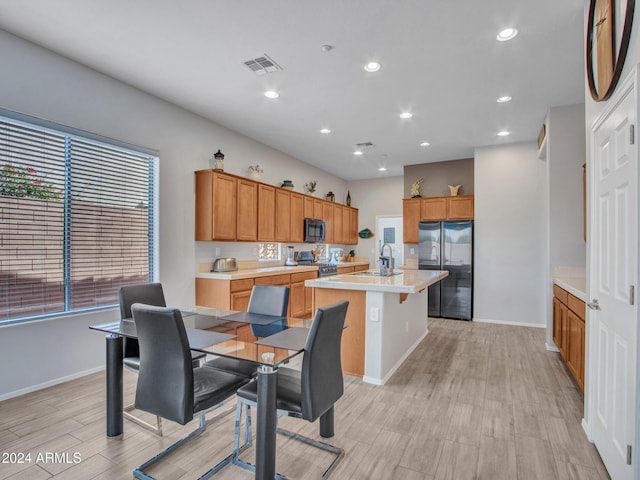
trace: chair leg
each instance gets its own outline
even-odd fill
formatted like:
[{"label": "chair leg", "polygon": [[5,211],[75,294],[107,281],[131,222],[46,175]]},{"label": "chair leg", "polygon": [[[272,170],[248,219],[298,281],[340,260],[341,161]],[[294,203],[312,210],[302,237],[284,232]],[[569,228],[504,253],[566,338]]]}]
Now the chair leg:
[{"label": "chair leg", "polygon": [[131,411],[135,410],[135,406],[133,403],[128,405],[123,408],[123,416],[127,419],[148,430],[156,434],[161,437],[163,436],[162,425],[161,417],[156,416],[156,424],[155,426],[137,417],[130,413]]},{"label": "chair leg", "polygon": [[[232,412],[234,409],[228,409],[215,416],[208,420],[206,420],[205,414],[221,406],[224,402],[198,414],[198,427],[189,434],[176,442],[152,458],[135,469],[133,472],[135,478],[143,480],[156,480],[155,478],[145,473],[144,470],[151,466],[189,441],[204,432],[207,426]],[[233,453],[231,453],[199,478],[198,480],[203,480],[207,479],[232,462]],[[247,448],[245,445],[242,449]]]},{"label": "chair leg", "polygon": [[[236,411],[236,421],[234,437],[234,453],[232,459],[233,464],[250,471],[255,472],[255,465],[239,459],[238,455],[242,452],[242,449],[238,449],[240,432],[242,404],[246,405],[246,417],[245,446],[250,445],[251,437],[251,426],[250,405],[256,405],[252,402],[246,402],[238,400]],[[345,451],[341,448],[277,427],[276,432],[289,437],[303,442],[307,444],[334,454],[336,457],[322,475],[322,479],[327,479],[345,456]],[[320,426],[321,434],[331,434],[333,437],[333,406],[326,417],[321,417],[321,422]],[[276,473],[274,479],[277,480],[288,480],[286,476]],[[287,415],[286,411],[278,411],[279,416]]]}]

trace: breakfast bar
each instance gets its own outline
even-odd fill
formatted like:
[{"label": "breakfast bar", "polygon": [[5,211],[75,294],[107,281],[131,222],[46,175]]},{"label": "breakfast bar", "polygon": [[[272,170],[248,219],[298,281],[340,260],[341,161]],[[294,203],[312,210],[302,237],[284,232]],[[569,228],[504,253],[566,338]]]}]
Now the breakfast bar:
[{"label": "breakfast bar", "polygon": [[448,272],[444,271],[406,270],[402,272],[394,272],[389,276],[381,276],[376,269],[315,279],[305,281],[305,286],[313,288],[313,309],[343,300],[350,301],[346,319],[347,328],[343,334],[341,355],[344,373],[362,377],[365,382],[380,385],[384,384],[428,333],[427,315],[428,303],[427,288],[447,276]]}]

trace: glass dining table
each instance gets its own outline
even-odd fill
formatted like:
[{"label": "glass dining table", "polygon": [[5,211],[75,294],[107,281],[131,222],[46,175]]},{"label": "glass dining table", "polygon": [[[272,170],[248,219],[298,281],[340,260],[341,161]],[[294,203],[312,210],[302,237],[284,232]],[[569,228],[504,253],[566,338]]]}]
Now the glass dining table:
[{"label": "glass dining table", "polygon": [[[279,367],[304,351],[304,347],[311,323],[311,319],[280,317],[213,308],[198,307],[182,312],[190,349],[199,352],[236,359],[254,364],[257,368],[258,398],[256,413],[256,467],[255,478],[260,480],[273,479],[275,474],[275,453],[277,416],[276,405],[277,371]],[[122,436],[124,427],[123,416],[123,337],[137,339],[136,329],[132,318],[92,326],[88,328],[106,333],[106,435],[111,438]]]}]

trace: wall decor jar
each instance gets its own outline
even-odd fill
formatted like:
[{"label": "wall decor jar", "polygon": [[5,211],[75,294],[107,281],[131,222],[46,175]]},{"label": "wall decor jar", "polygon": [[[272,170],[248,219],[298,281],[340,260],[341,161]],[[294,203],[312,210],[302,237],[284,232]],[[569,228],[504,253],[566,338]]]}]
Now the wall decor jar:
[{"label": "wall decor jar", "polygon": [[281,186],[281,188],[283,188],[293,190],[294,186],[291,180],[284,180]]},{"label": "wall decor jar", "polygon": [[213,169],[217,171],[224,171],[224,155],[219,149],[213,156]]},{"label": "wall decor jar", "polygon": [[335,194],[331,191],[329,191],[326,196],[326,200],[329,201],[334,202],[335,200]]}]

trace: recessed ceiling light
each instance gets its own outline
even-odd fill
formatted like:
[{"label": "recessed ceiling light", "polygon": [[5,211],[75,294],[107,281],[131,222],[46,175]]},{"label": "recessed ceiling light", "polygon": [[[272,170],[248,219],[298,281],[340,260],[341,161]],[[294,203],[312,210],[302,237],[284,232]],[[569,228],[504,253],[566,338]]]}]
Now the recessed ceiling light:
[{"label": "recessed ceiling light", "polygon": [[378,62],[373,61],[368,63],[364,66],[364,70],[368,72],[375,72],[381,69],[381,64]]},{"label": "recessed ceiling light", "polygon": [[331,130],[327,128],[322,128],[320,131],[320,133],[326,134],[331,133]]},{"label": "recessed ceiling light", "polygon": [[507,95],[499,97],[496,101],[498,102],[496,103],[504,103],[508,102],[512,100],[512,97]]},{"label": "recessed ceiling light", "polygon": [[387,171],[387,168],[385,167],[380,167],[379,166],[378,171],[382,172]]},{"label": "recessed ceiling light", "polygon": [[420,143],[421,148],[422,147],[426,147],[430,146],[430,143],[428,142],[424,142]]},{"label": "recessed ceiling light", "polygon": [[499,131],[497,135],[501,137],[504,137],[510,135],[510,132],[508,131]]},{"label": "recessed ceiling light", "polygon": [[279,93],[275,91],[271,90],[270,91],[266,91],[264,94],[264,96],[270,99],[275,99],[279,97]]},{"label": "recessed ceiling light", "polygon": [[363,151],[357,150],[352,153],[354,154],[352,155],[359,156],[363,155]]},{"label": "recessed ceiling light", "polygon": [[414,115],[410,112],[404,112],[400,114],[399,117],[403,119],[408,119],[412,117]]},{"label": "recessed ceiling light", "polygon": [[518,30],[515,28],[508,28],[499,32],[499,33],[496,37],[497,40],[502,42],[507,41],[512,39],[518,34]]}]

